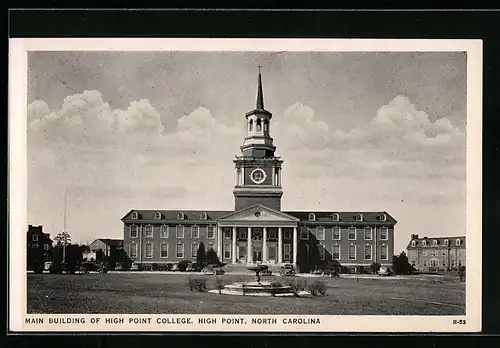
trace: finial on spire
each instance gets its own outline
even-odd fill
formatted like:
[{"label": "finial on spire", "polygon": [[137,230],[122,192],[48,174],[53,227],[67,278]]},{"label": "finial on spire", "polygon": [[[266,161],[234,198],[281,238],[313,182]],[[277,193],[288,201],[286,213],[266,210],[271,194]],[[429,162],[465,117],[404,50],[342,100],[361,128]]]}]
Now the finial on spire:
[{"label": "finial on spire", "polygon": [[260,65],[258,65],[259,72],[258,79],[258,89],[257,94],[256,109],[259,110],[264,110],[264,106],[263,91],[262,87],[261,70],[262,66]]}]

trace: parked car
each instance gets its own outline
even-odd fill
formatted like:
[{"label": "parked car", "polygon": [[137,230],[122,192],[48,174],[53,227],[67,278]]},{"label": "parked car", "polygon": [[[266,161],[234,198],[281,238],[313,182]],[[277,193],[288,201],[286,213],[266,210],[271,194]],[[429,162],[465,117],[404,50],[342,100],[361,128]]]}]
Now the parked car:
[{"label": "parked car", "polygon": [[378,272],[378,275],[381,276],[392,276],[393,274],[392,270],[388,267],[381,267]]},{"label": "parked car", "polygon": [[296,272],[294,267],[293,264],[286,264],[282,266],[280,270],[280,275],[283,276],[295,276]]},{"label": "parked car", "polygon": [[47,261],[46,263],[45,261],[44,268],[44,273],[48,273],[50,270],[51,264],[52,266],[52,261]]},{"label": "parked car", "polygon": [[215,268],[214,270],[214,274],[217,275],[224,275],[225,272],[223,268]]},{"label": "parked car", "polygon": [[314,275],[321,275],[325,272],[321,269],[316,268],[310,271],[310,273]]},{"label": "parked car", "polygon": [[115,266],[115,271],[123,271],[127,270],[124,263],[122,262],[117,262]]},{"label": "parked car", "polygon": [[179,267],[178,264],[173,264],[171,270],[172,271],[179,271]]},{"label": "parked car", "polygon": [[132,271],[141,271],[142,269],[141,265],[138,263],[133,263],[130,269]]},{"label": "parked car", "polygon": [[202,271],[204,275],[214,275],[215,273],[215,269],[212,267],[208,266],[204,268],[203,271]]}]

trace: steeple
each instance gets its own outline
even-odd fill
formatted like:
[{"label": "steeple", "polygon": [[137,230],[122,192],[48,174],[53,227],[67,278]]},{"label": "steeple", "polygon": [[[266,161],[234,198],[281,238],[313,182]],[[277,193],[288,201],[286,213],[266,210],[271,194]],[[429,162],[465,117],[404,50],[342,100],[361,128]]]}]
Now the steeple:
[{"label": "steeple", "polygon": [[256,109],[259,110],[264,110],[263,87],[262,89],[261,67],[259,64],[258,69],[259,69],[258,80],[258,88],[257,92]]}]

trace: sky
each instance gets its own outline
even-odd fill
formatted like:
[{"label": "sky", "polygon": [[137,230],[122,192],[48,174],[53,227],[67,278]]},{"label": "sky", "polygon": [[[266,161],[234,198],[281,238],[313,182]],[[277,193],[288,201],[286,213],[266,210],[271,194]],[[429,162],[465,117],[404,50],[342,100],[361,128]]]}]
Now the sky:
[{"label": "sky", "polygon": [[132,209],[180,209],[233,210],[234,156],[239,154],[246,131],[245,113],[255,107],[258,67],[261,64],[265,107],[273,114],[270,129],[278,154],[284,161],[282,210],[333,211],[386,211],[398,221],[395,232],[395,252],[404,251],[412,233],[422,236],[465,236],[466,72],[466,54],[459,52],[171,52],[81,52],[30,52],[28,58],[28,216],[29,224],[40,225],[53,236],[64,229],[64,195],[67,187],[67,229],[74,242],[88,243],[97,238],[123,238],[123,227],[120,219]]}]

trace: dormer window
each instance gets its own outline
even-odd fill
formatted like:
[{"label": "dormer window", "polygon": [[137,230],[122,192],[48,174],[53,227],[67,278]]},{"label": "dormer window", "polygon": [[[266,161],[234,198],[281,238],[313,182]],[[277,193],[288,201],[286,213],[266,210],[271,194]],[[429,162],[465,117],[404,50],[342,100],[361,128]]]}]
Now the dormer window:
[{"label": "dormer window", "polygon": [[422,245],[425,246],[427,246],[427,242],[425,239],[423,242],[422,240]]},{"label": "dormer window", "polygon": [[132,215],[132,219],[138,219],[138,213],[137,212],[133,212]]},{"label": "dormer window", "polygon": [[416,242],[414,239],[411,243],[412,248],[413,247],[416,247]]},{"label": "dormer window", "polygon": [[362,214],[358,213],[356,216],[356,221],[363,221],[363,217]]},{"label": "dormer window", "polygon": [[202,212],[200,216],[200,220],[207,220],[207,214],[206,212]]},{"label": "dormer window", "polygon": [[433,246],[437,246],[438,245],[438,241],[437,240],[433,240]]},{"label": "dormer window", "polygon": [[154,219],[159,220],[163,217],[162,216],[160,212],[156,212],[154,218]]},{"label": "dormer window", "polygon": [[456,239],[456,244],[457,246],[461,245],[461,240],[460,239]]},{"label": "dormer window", "polygon": [[447,239],[444,240],[444,245],[448,246],[449,244],[449,240]]},{"label": "dormer window", "polygon": [[333,221],[339,221],[339,214],[338,213],[334,213],[333,216]]},{"label": "dormer window", "polygon": [[315,221],[316,219],[316,217],[314,213],[310,213],[308,217],[308,220],[311,221]]},{"label": "dormer window", "polygon": [[184,220],[184,213],[180,212],[178,213],[177,214],[177,220]]},{"label": "dormer window", "polygon": [[386,214],[382,213],[384,214],[381,214],[380,219],[380,221],[386,221],[387,219]]}]

